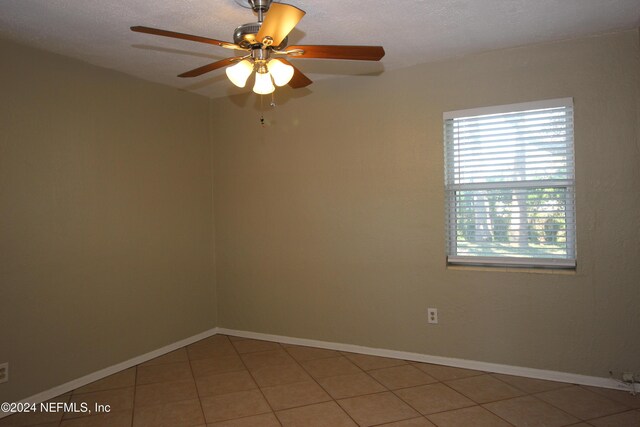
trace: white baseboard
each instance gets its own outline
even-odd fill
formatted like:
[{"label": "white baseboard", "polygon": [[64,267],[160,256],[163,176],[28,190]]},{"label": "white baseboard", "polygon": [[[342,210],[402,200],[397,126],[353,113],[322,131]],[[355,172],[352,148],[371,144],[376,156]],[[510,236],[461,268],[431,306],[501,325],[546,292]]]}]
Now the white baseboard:
[{"label": "white baseboard", "polygon": [[[73,390],[121,371],[145,362],[203,339],[217,334],[217,328],[213,328],[206,331],[173,343],[152,351],[100,370],[68,382],[21,400],[20,402],[25,402],[39,404],[55,397],[69,392]],[[12,414],[0,412],[0,419]]]},{"label": "white baseboard", "polygon": [[[108,376],[150,360],[213,335],[220,334],[298,345],[315,347],[412,361],[450,366],[481,371],[526,377],[575,384],[631,391],[627,385],[610,378],[598,377],[562,372],[469,360],[437,356],[339,343],[237,330],[222,328],[213,328],[203,332],[125,361],[100,370],[26,398],[19,401],[38,404]],[[10,413],[0,413],[0,419],[10,415]]]},{"label": "white baseboard", "polygon": [[610,378],[589,376],[578,374],[523,367],[462,359],[437,356],[354,345],[267,334],[223,328],[218,328],[218,333],[228,335],[306,346],[392,358],[442,365],[495,373],[575,384],[630,391],[629,387],[614,379]]}]

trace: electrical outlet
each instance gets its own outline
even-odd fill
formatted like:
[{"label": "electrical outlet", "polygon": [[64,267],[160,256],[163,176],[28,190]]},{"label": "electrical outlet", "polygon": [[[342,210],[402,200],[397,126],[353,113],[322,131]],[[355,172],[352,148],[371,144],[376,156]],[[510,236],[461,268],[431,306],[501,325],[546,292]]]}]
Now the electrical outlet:
[{"label": "electrical outlet", "polygon": [[433,324],[438,324],[438,312],[437,308],[429,308],[427,309],[428,319],[428,323]]},{"label": "electrical outlet", "polygon": [[9,376],[9,366],[8,361],[4,363],[0,364],[0,383],[8,382]]}]

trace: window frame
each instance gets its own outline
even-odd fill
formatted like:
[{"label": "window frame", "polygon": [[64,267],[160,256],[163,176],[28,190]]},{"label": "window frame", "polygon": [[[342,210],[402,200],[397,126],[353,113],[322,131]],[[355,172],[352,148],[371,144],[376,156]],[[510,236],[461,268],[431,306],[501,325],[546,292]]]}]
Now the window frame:
[{"label": "window frame", "polygon": [[[536,110],[566,107],[571,109],[571,121],[573,124],[573,97],[544,100],[443,112],[443,139],[445,168],[445,216],[448,215],[445,225],[446,229],[446,265],[466,266],[542,268],[563,269],[576,269],[577,263],[577,245],[575,221],[576,210],[575,195],[575,135],[572,123],[571,141],[567,143],[573,157],[570,179],[543,179],[523,181],[514,186],[514,181],[502,183],[471,183],[461,184],[449,183],[450,177],[447,169],[454,164],[452,157],[454,149],[447,137],[447,121],[487,115],[515,113]],[[547,258],[504,256],[480,256],[458,255],[457,249],[458,237],[456,191],[481,190],[493,190],[501,188],[523,189],[530,188],[564,188],[566,192],[565,201],[565,221],[571,225],[565,229],[567,258]]]}]

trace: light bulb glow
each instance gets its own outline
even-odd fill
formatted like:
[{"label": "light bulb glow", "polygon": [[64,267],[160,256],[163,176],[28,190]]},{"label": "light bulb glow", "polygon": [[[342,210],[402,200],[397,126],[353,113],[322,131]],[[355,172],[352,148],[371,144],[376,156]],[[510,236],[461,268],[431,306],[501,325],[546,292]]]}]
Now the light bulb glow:
[{"label": "light bulb glow", "polygon": [[247,80],[253,71],[253,63],[247,60],[243,60],[238,63],[230,67],[226,68],[226,73],[231,82],[235,85],[242,88],[245,87]]},{"label": "light bulb glow", "polygon": [[257,72],[255,78],[255,84],[253,88],[253,91],[258,94],[265,95],[274,92],[275,88],[272,82],[270,73],[268,71],[264,73]]},{"label": "light bulb glow", "polygon": [[292,66],[288,65],[277,59],[272,59],[268,64],[268,69],[272,76],[274,81],[277,86],[283,86],[289,83],[292,78],[294,74],[294,69]]}]

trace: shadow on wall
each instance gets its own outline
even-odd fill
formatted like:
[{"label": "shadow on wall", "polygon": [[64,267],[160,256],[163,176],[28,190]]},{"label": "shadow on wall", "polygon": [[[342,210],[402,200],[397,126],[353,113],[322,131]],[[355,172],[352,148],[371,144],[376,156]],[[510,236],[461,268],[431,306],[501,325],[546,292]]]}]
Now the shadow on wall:
[{"label": "shadow on wall", "polygon": [[[250,89],[243,93],[237,94],[229,93],[229,100],[237,106],[241,108],[247,108],[259,112],[263,112],[269,109],[272,99],[271,95],[261,96],[254,93]],[[294,89],[287,87],[278,87],[274,93],[274,100],[277,105],[285,105],[291,100],[305,97],[313,93],[309,88]]]}]

